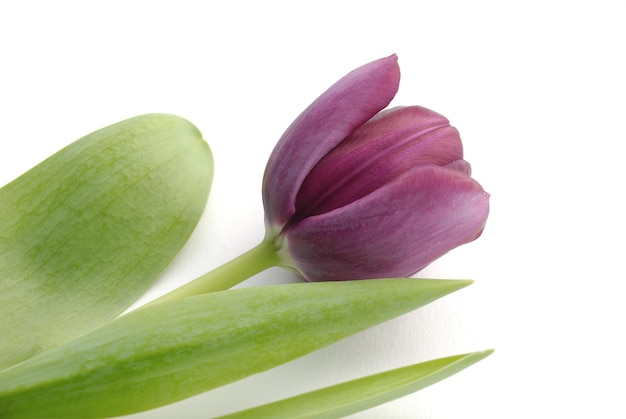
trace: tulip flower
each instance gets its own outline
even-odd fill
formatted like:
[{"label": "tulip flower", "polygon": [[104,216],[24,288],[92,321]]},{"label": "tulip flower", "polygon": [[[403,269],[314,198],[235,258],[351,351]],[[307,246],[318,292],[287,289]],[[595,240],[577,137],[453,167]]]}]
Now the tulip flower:
[{"label": "tulip flower", "polygon": [[398,107],[385,110],[398,90],[400,74],[396,55],[369,63],[349,73],[332,86],[299,115],[282,136],[270,157],[264,174],[262,195],[265,210],[266,236],[260,245],[233,261],[173,292],[166,299],[229,288],[247,277],[274,265],[291,268],[307,281],[321,281],[410,276],[452,249],[479,238],[489,213],[489,196],[470,175],[470,165],[463,158],[463,149],[459,133],[445,117],[423,107]]},{"label": "tulip flower", "polygon": [[[308,107],[284,133],[270,157],[263,178],[262,197],[265,210],[266,234],[260,244],[233,260],[141,308],[113,320],[54,347],[0,371],[0,417],[100,418],[135,413],[178,401],[280,365],[350,335],[417,308],[473,282],[468,280],[404,280],[453,248],[477,239],[484,229],[489,209],[489,196],[471,176],[470,165],[464,160],[460,135],[445,117],[420,106],[387,108],[399,88],[400,72],[395,55],[364,65],[342,78]],[[451,375],[491,354],[490,350],[441,359],[383,373],[235,414],[228,417],[255,417],[280,412],[281,418],[309,414],[314,399],[318,415],[347,415],[413,392]],[[197,189],[198,182],[182,182],[184,191],[203,192],[185,208],[178,208],[176,220],[183,230],[152,228],[154,216],[128,233],[114,235],[103,255],[86,266],[105,268],[126,242],[140,244],[139,260],[145,262],[145,243],[150,242],[159,262],[166,260],[196,221],[209,187]],[[166,129],[165,141],[173,135],[202,153],[196,160],[185,154],[173,163],[209,163],[195,175],[211,182],[212,168],[209,150],[197,139],[198,132],[182,120],[156,117]],[[289,267],[307,281],[344,281],[339,283],[293,284],[220,292],[271,266]],[[141,147],[113,147],[100,168],[113,169],[103,174],[97,171],[93,190],[127,190],[131,171],[124,167],[124,182],[104,182],[119,170],[116,157],[145,150]],[[133,194],[121,194],[122,204],[111,221],[123,230],[135,209],[146,207]],[[70,196],[79,209],[105,203],[110,211],[110,194],[92,196],[82,190]],[[120,126],[136,135],[135,145],[152,139],[153,129],[135,120]],[[138,168],[137,175],[149,170],[150,180],[163,180],[166,167],[151,160]],[[101,149],[102,137],[118,138],[120,125],[87,138]],[[37,171],[21,180],[28,197],[35,196],[32,185],[42,180]],[[64,152],[43,167],[57,167],[75,154]],[[48,211],[57,207],[57,198],[45,212],[44,226],[57,221]],[[38,231],[15,243],[31,246],[40,236]],[[61,231],[58,237],[75,236],[84,223],[75,224],[73,229]],[[155,205],[166,222],[172,207]],[[143,282],[154,277],[152,270],[139,269]],[[65,252],[51,265],[68,267]],[[101,221],[110,213],[90,215],[89,222]],[[193,173],[179,170],[178,185]],[[145,194],[158,186],[159,182],[147,182]],[[10,204],[5,215],[21,215]],[[83,163],[68,173],[85,171]],[[99,286],[111,296],[111,286]],[[27,300],[12,298],[17,305]],[[78,275],[72,285],[86,277]],[[9,199],[15,189],[6,189]],[[8,264],[10,274],[16,264]]]}]

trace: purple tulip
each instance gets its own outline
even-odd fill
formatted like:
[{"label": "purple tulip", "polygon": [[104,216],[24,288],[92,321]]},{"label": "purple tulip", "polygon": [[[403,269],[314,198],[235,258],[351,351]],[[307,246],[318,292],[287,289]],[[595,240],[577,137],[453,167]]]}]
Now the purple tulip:
[{"label": "purple tulip", "polygon": [[479,237],[485,225],[489,209],[489,196],[470,175],[470,166],[463,158],[462,144],[458,132],[443,116],[422,107],[400,107],[383,110],[397,93],[400,75],[396,56],[392,55],[357,68],[338,81],[309,106],[290,126],[279,141],[268,162],[263,183],[263,196],[268,240],[273,241],[282,260],[297,270],[306,280],[317,281],[410,276],[450,250]]}]

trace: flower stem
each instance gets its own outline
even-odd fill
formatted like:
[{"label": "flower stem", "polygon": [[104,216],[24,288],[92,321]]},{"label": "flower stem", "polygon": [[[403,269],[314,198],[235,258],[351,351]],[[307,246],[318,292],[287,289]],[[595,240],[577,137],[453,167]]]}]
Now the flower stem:
[{"label": "flower stem", "polygon": [[256,274],[279,264],[280,259],[272,242],[268,240],[263,240],[260,244],[232,260],[178,288],[154,300],[148,304],[178,299],[211,292],[226,290],[234,286]]}]

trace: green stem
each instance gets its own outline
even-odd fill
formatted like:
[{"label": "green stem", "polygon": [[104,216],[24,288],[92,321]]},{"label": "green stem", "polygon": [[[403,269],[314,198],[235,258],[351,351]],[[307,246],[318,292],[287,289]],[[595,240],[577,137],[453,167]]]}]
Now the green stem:
[{"label": "green stem", "polygon": [[280,259],[272,242],[264,239],[261,243],[250,250],[221,266],[162,296],[149,303],[150,304],[166,301],[185,298],[191,296],[217,291],[227,290],[254,275],[279,264]]}]

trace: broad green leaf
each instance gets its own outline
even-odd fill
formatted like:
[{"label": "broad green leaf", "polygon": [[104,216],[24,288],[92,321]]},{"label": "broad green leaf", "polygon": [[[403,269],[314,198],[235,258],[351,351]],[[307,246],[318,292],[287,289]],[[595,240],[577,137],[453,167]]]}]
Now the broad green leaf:
[{"label": "broad green leaf", "polygon": [[212,178],[213,166],[211,153],[200,133],[191,123],[177,116],[161,114],[151,114],[128,119],[95,132],[71,144],[0,189],[0,370],[78,336],[118,315],[146,290],[184,245],[198,221],[205,206]]},{"label": "broad green leaf", "polygon": [[99,418],[123,415],[150,409],[180,400],[277,366],[337,341],[345,337],[415,309],[449,293],[469,285],[472,281],[403,279],[383,279],[338,282],[306,283],[237,289],[206,294],[150,305],[127,314],[73,341],[44,353],[0,373],[0,418]]},{"label": "broad green leaf", "polygon": [[490,355],[494,350],[483,351],[437,359],[409,366],[388,371],[306,393],[282,400],[220,417],[219,419],[256,419],[261,418],[284,419],[331,419],[344,417],[379,405],[415,392],[451,376]]}]

